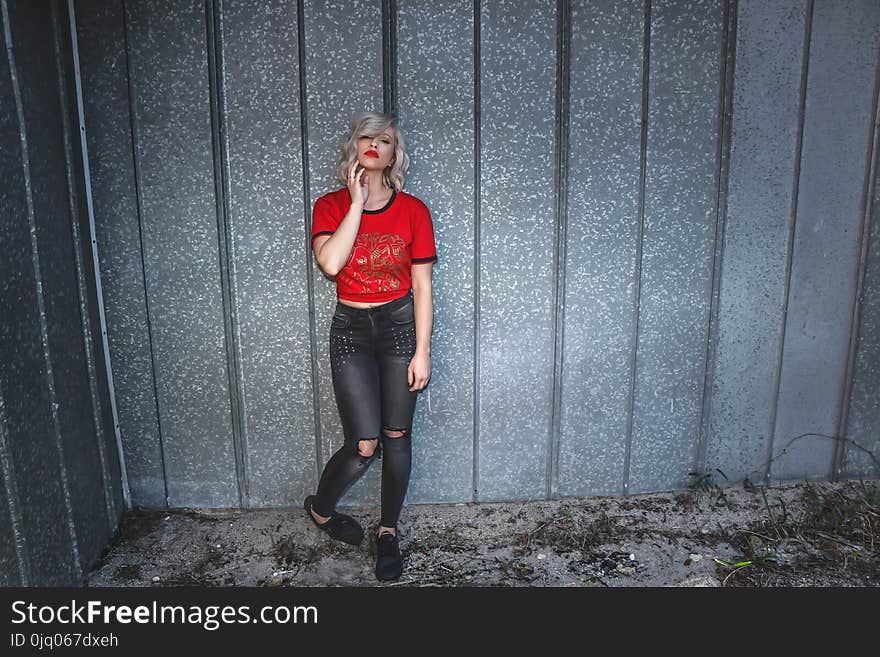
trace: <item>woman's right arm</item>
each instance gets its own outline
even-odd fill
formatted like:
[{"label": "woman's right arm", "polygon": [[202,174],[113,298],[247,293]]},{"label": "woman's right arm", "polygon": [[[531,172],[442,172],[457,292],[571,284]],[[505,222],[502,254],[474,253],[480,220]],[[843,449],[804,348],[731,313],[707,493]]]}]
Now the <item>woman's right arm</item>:
[{"label": "woman's right arm", "polygon": [[336,231],[331,236],[320,236],[315,239],[314,248],[316,259],[321,269],[329,276],[336,276],[348,261],[358,232],[363,207],[363,203],[353,203]]},{"label": "woman's right arm", "polygon": [[365,169],[360,168],[355,160],[349,175],[348,187],[352,200],[351,205],[345,216],[334,233],[329,236],[321,236],[315,239],[313,247],[316,259],[321,269],[329,276],[335,277],[348,261],[357,236],[363,210],[367,195],[362,180]]}]

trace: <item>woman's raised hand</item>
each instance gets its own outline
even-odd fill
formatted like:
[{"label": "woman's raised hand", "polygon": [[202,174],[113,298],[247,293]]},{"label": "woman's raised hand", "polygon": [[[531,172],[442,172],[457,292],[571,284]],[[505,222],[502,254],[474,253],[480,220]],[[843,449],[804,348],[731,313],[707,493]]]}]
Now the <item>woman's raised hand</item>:
[{"label": "woman's raised hand", "polygon": [[365,176],[366,169],[355,160],[349,172],[348,183],[348,188],[351,198],[352,203],[359,201],[365,206],[369,196],[369,188]]}]

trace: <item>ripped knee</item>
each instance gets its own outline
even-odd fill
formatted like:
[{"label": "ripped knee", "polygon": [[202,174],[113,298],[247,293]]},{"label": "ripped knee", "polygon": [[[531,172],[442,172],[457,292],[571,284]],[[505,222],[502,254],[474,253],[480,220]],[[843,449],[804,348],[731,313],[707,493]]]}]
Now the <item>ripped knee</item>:
[{"label": "ripped knee", "polygon": [[376,450],[379,438],[376,438],[359,440],[357,444],[357,448],[359,455],[365,458],[369,458],[372,457]]},{"label": "ripped knee", "polygon": [[394,438],[409,437],[409,433],[410,433],[408,428],[395,428],[387,427],[382,429],[383,437],[390,438]]}]

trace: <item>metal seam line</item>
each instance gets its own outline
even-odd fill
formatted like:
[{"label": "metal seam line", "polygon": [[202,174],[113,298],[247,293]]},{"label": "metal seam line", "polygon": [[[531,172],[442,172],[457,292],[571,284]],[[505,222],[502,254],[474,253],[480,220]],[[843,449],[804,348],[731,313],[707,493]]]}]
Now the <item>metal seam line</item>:
[{"label": "metal seam line", "polygon": [[474,48],[473,52],[474,74],[474,260],[474,323],[473,416],[472,502],[479,501],[479,433],[480,411],[480,322],[481,318],[480,305],[480,242],[481,196],[480,192],[481,162],[480,156],[481,148],[481,67],[480,63],[481,49],[480,35],[481,29],[481,0],[474,0],[474,23],[473,30]]},{"label": "metal seam line", "polygon": [[558,495],[558,466],[561,426],[563,372],[565,284],[567,225],[567,193],[569,134],[570,70],[571,34],[571,0],[557,0],[557,35],[556,92],[556,148],[554,168],[556,243],[554,252],[555,264],[554,312],[553,321],[554,348],[551,414],[547,448],[545,495],[552,499]]},{"label": "metal seam line", "polygon": [[122,0],[124,45],[126,60],[126,68],[133,168],[135,191],[141,272],[143,282],[144,300],[150,357],[150,368],[156,417],[158,443],[162,467],[164,496],[166,507],[171,507],[168,485],[169,473],[162,426],[162,419],[156,374],[156,363],[147,280],[143,226],[144,212],[143,208],[140,157],[138,152],[139,128],[134,103],[134,78],[128,37],[130,24],[126,0]]},{"label": "metal seam line", "polygon": [[[116,518],[112,502],[112,482],[107,461],[104,429],[102,419],[102,406],[98,389],[93,338],[89,314],[88,295],[83,262],[82,245],[79,223],[79,214],[75,194],[73,141],[68,113],[69,102],[61,49],[61,35],[62,31],[57,4],[53,3],[51,11],[54,32],[58,36],[53,39],[57,80],[61,110],[60,118],[64,148],[65,171],[69,216],[70,220],[77,288],[77,300],[79,305],[84,357],[87,371],[89,398],[91,403],[92,421],[100,465],[103,497],[107,518],[108,529],[112,533],[116,527]],[[81,138],[83,130],[79,130]],[[74,73],[76,69],[74,60]]]},{"label": "metal seam line", "polygon": [[716,157],[716,193],[713,260],[712,265],[712,281],[706,331],[706,346],[703,369],[703,387],[700,420],[692,471],[704,473],[706,465],[712,397],[712,384],[718,337],[717,327],[723,254],[724,228],[726,223],[733,102],[733,84],[735,61],[737,26],[737,0],[727,0],[723,20],[722,52],[720,77],[721,85],[716,133],[718,137],[718,149]]},{"label": "metal seam line", "polygon": [[624,458],[621,491],[622,495],[628,495],[629,487],[630,464],[632,445],[632,431],[639,330],[639,309],[640,305],[642,246],[644,227],[644,215],[646,176],[648,103],[650,70],[651,0],[645,0],[643,11],[643,53],[640,140],[639,186],[637,196],[637,210],[636,225],[637,229],[634,280],[632,343],[629,365],[630,376],[628,395]]},{"label": "metal seam line", "polygon": [[773,393],[771,399],[771,411],[763,477],[763,484],[769,484],[773,450],[783,355],[790,290],[790,283],[798,203],[798,192],[800,176],[805,116],[805,108],[812,26],[813,0],[808,0],[804,29],[804,38],[798,109],[797,139],[795,148],[789,223],[785,255],[783,293],[783,305],[780,312],[779,329],[779,340],[774,368]]},{"label": "metal seam line", "polygon": [[308,306],[308,318],[314,430],[315,434],[316,482],[320,477],[323,467],[321,404],[319,392],[320,382],[319,377],[317,331],[316,327],[314,270],[315,265],[311,249],[311,209],[307,99],[304,0],[297,0],[297,48],[300,115],[301,152],[303,185],[303,206],[305,250],[305,264]]},{"label": "metal seam line", "polygon": [[396,0],[382,0],[381,16],[383,40],[383,46],[382,50],[383,60],[383,104],[385,112],[396,115],[397,109],[397,94],[396,89],[397,67],[397,7]]},{"label": "metal seam line", "polygon": [[77,535],[73,520],[73,509],[65,463],[54,378],[50,352],[36,230],[36,221],[30,173],[30,166],[23,105],[14,58],[10,23],[7,0],[2,0],[1,8],[4,21],[4,33],[14,99],[19,125],[19,135],[22,152],[22,163],[31,247],[31,256],[34,275],[43,357],[45,367],[51,417],[59,468],[59,475],[65,507],[66,524],[71,544],[72,571],[82,578],[83,574],[80,559]]},{"label": "metal seam line", "polygon": [[237,317],[236,280],[234,266],[234,235],[231,209],[229,205],[228,142],[225,105],[222,28],[222,0],[206,0],[205,7],[208,77],[210,105],[212,155],[218,247],[218,260],[224,330],[232,441],[239,507],[249,507],[250,485],[248,473],[247,430],[245,416],[244,386],[241,375],[240,356],[240,338]]},{"label": "metal seam line", "polygon": [[869,146],[866,153],[866,177],[864,182],[861,203],[859,235],[860,254],[855,267],[856,284],[851,304],[848,353],[843,375],[843,393],[838,405],[839,411],[836,425],[834,447],[830,480],[835,481],[843,474],[848,450],[847,442],[840,439],[845,437],[855,371],[855,361],[858,344],[861,302],[868,257],[868,249],[872,219],[874,186],[880,149],[880,114],[877,109],[880,104],[880,48],[878,48],[878,59],[876,64],[872,98],[871,120],[869,124]]}]

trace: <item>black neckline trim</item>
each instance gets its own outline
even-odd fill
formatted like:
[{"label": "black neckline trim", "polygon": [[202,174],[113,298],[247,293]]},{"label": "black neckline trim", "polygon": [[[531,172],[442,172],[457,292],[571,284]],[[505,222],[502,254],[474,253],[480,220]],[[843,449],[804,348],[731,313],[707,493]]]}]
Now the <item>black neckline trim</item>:
[{"label": "black neckline trim", "polygon": [[373,210],[368,210],[364,209],[362,212],[365,214],[377,214],[385,211],[391,206],[395,199],[397,194],[398,189],[394,189],[391,196],[385,206],[379,209]]}]

